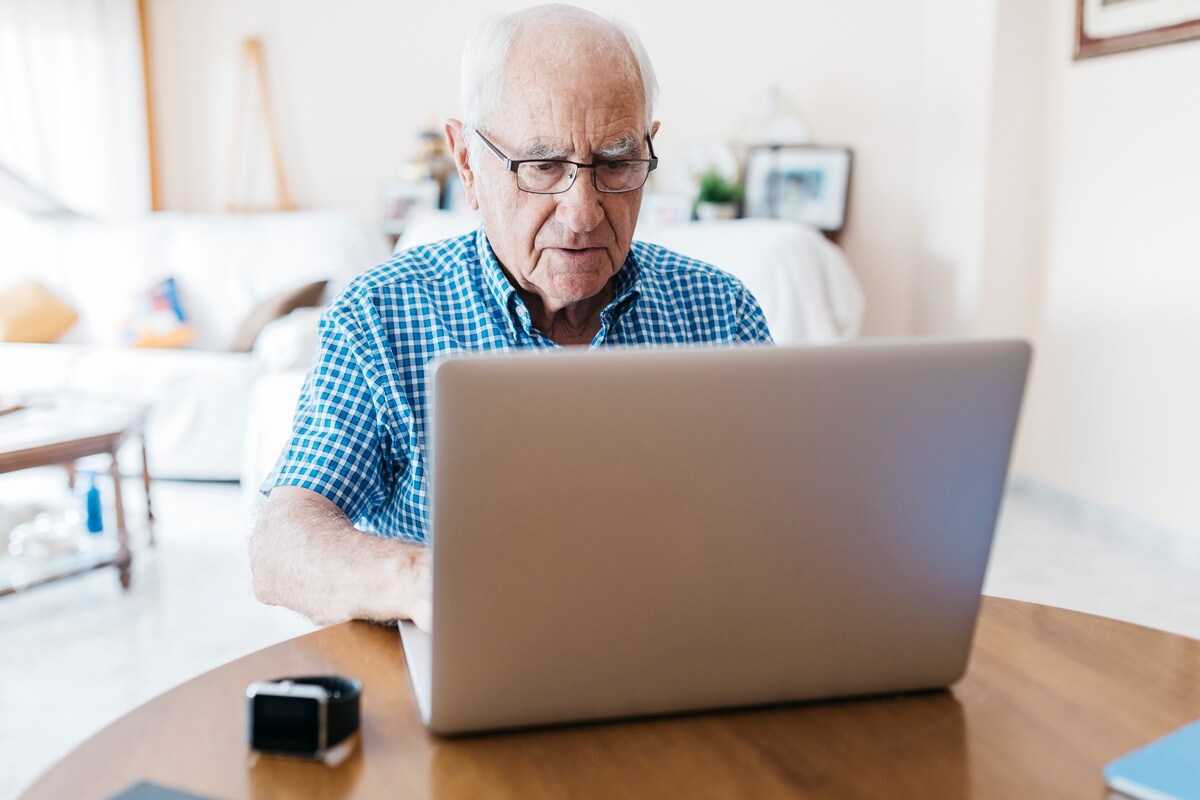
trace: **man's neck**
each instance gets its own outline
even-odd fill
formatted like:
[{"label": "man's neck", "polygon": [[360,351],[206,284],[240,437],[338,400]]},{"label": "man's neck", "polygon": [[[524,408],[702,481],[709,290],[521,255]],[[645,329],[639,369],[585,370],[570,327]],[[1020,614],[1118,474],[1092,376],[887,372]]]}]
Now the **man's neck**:
[{"label": "man's neck", "polygon": [[591,297],[558,308],[547,306],[539,295],[517,288],[518,293],[529,309],[533,326],[559,345],[587,345],[593,341],[601,326],[601,313],[612,299],[614,292],[614,279],[610,279],[602,291]]}]

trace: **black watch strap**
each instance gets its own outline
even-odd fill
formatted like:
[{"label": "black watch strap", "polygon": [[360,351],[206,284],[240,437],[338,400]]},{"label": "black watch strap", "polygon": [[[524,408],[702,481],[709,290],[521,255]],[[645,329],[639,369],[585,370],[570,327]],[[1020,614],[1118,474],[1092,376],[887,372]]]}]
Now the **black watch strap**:
[{"label": "black watch strap", "polygon": [[327,738],[326,747],[331,748],[339,744],[358,730],[360,723],[360,701],[362,686],[361,681],[337,676],[305,676],[280,678],[276,682],[289,681],[296,684],[319,686],[328,692],[327,711]]}]

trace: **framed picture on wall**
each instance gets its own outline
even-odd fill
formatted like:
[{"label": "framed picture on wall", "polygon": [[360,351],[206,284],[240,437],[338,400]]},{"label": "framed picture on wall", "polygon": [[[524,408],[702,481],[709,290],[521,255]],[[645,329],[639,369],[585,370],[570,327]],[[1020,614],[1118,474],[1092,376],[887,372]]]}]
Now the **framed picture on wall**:
[{"label": "framed picture on wall", "polygon": [[768,146],[751,148],[747,156],[744,216],[791,219],[809,224],[831,235],[839,233],[845,225],[851,169],[852,154],[850,148],[827,146]]},{"label": "framed picture on wall", "polygon": [[1075,59],[1079,59],[1191,39],[1200,38],[1200,0],[1077,0],[1075,50]]}]

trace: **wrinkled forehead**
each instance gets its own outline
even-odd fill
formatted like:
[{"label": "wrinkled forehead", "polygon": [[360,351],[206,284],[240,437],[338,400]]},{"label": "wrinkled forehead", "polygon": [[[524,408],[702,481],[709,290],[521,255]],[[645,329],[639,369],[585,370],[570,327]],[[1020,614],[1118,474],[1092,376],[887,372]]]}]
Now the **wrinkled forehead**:
[{"label": "wrinkled forehead", "polygon": [[601,113],[611,116],[642,118],[645,113],[644,89],[636,59],[623,36],[615,29],[559,23],[523,28],[514,39],[506,65],[500,100],[502,115],[509,118],[552,115],[558,119],[577,118]]}]

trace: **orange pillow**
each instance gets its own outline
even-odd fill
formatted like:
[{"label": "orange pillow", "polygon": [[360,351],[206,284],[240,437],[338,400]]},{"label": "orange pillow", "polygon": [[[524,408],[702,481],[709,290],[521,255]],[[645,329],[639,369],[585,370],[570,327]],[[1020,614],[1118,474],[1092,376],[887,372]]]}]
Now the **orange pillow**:
[{"label": "orange pillow", "polygon": [[68,331],[78,321],[78,313],[39,282],[28,280],[12,285],[0,292],[0,342],[51,343]]}]

